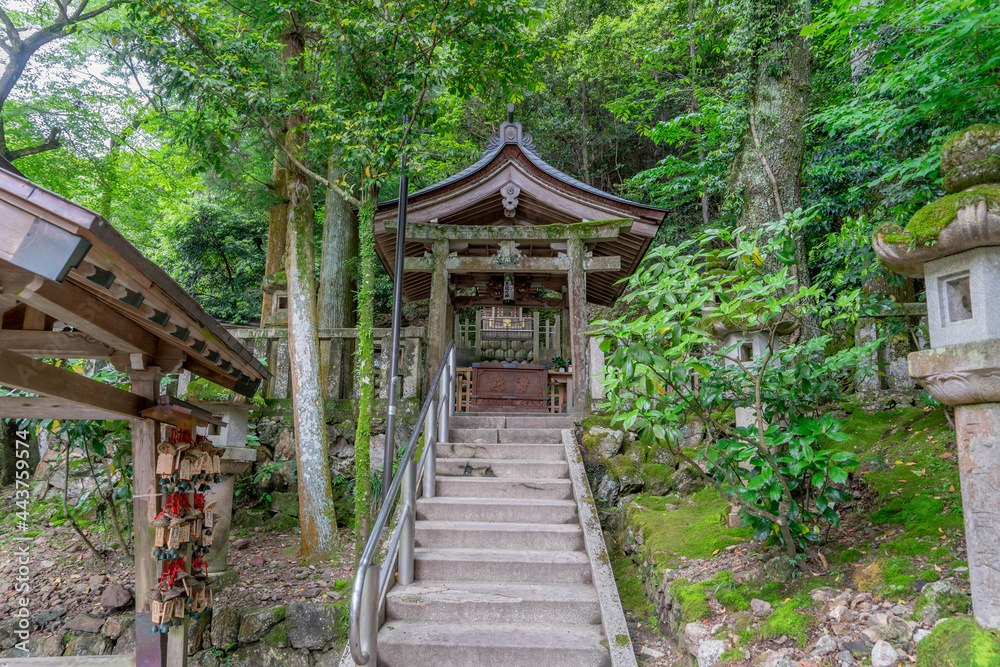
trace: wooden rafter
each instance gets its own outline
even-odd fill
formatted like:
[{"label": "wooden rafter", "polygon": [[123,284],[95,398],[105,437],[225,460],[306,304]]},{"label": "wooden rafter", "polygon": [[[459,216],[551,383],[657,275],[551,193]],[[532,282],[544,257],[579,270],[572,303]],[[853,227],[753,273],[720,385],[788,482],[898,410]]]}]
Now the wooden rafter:
[{"label": "wooden rafter", "polygon": [[141,397],[64,369],[56,367],[9,350],[2,350],[0,354],[0,385],[96,409],[125,418],[133,419],[139,417],[142,410],[148,407],[148,401]]}]

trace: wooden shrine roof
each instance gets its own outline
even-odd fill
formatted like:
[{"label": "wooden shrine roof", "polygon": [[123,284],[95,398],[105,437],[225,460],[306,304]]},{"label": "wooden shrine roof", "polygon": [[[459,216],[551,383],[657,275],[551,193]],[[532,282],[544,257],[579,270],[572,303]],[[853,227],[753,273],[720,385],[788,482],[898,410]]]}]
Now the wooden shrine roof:
[{"label": "wooden shrine roof", "polygon": [[[587,301],[601,305],[613,305],[624,289],[623,279],[633,275],[666,214],[666,210],[626,200],[583,183],[547,164],[536,151],[530,135],[524,132],[520,123],[508,118],[490,142],[482,158],[469,167],[440,182],[409,195],[407,210],[408,225],[421,226],[426,229],[437,225],[450,241],[450,251],[461,257],[490,257],[497,254],[503,231],[484,229],[490,227],[535,227],[565,230],[576,223],[603,221],[632,221],[612,237],[586,239],[586,250],[595,257],[621,257],[620,270],[587,272]],[[374,228],[377,253],[390,275],[394,274],[395,234],[398,200],[380,202],[376,211]],[[557,257],[565,251],[565,240],[555,235],[550,238],[519,242],[519,252],[528,257]],[[429,298],[431,273],[407,271],[403,294],[408,301]],[[405,257],[423,257],[432,247],[426,238],[416,238],[408,230]],[[470,240],[468,233],[449,235],[454,226],[467,227],[484,226],[482,238]],[[543,285],[564,280],[563,275],[531,275],[531,281]]]},{"label": "wooden shrine roof", "polygon": [[[52,368],[38,358],[109,358],[120,368],[142,370],[149,366],[160,366],[165,374],[182,368],[249,398],[269,375],[264,366],[155,263],[146,258],[101,216],[18,175],[0,168],[0,311],[4,312],[0,334],[0,384],[85,405],[97,405],[85,395],[89,390],[104,392],[85,377],[71,399],[59,382],[12,381],[15,366],[30,367],[47,376]],[[122,416],[138,416],[122,397],[113,395],[113,411]],[[34,399],[24,399],[20,416],[30,416],[26,405]],[[64,382],[76,383],[76,379],[63,377]]]}]

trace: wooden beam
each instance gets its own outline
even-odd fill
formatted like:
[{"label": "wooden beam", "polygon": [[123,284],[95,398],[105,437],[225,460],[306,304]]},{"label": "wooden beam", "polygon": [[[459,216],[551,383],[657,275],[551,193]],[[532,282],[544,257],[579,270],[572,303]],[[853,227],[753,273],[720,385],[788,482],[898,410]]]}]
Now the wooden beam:
[{"label": "wooden beam", "polygon": [[0,330],[0,350],[10,350],[30,357],[64,359],[109,359],[114,349],[106,344],[80,332],[35,331],[23,330]]},{"label": "wooden beam", "polygon": [[[569,257],[563,256],[551,258],[535,257],[521,257],[516,264],[500,265],[495,263],[495,257],[465,257],[449,256],[446,261],[447,272],[517,273],[546,272],[569,272]],[[584,260],[584,271],[590,272],[601,271],[621,271],[621,259],[618,255],[609,257],[589,257]],[[404,262],[404,271],[431,273],[434,269],[434,260],[430,257],[405,257]]]},{"label": "wooden beam", "polygon": [[[457,308],[463,307],[484,306],[499,306],[504,305],[503,300],[489,296],[456,296],[453,300],[453,306]],[[514,306],[521,307],[555,308],[560,309],[564,307],[565,301],[559,298],[547,298],[525,297],[516,299]]]},{"label": "wooden beam", "polygon": [[94,408],[124,418],[138,418],[142,410],[149,406],[145,398],[91,379],[81,375],[8,350],[0,351],[0,385],[52,398],[56,398]]},{"label": "wooden beam", "polygon": [[5,396],[0,398],[0,418],[31,419],[95,420],[115,420],[124,418],[117,414],[60,399],[41,397],[29,397]]},{"label": "wooden beam", "polygon": [[38,277],[18,294],[18,299],[28,305],[38,309],[110,346],[117,351],[129,354],[140,353],[155,356],[157,349],[157,337],[78,287],[68,283],[60,284]]},{"label": "wooden beam", "polygon": [[[450,225],[418,223],[407,224],[407,240],[416,240],[425,241],[441,239],[447,239],[451,241],[494,241],[505,240],[550,242],[570,238],[581,238],[585,240],[593,240],[617,238],[620,231],[634,226],[631,219],[614,219],[570,224],[549,224],[532,226]],[[386,221],[386,229],[395,231],[395,221]]]}]

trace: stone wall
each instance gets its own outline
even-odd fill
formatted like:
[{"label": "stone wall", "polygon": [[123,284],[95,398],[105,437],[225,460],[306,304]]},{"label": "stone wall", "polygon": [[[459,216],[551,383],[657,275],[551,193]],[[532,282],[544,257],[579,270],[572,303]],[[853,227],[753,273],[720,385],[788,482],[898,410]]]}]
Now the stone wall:
[{"label": "stone wall", "polygon": [[[346,599],[331,603],[295,603],[278,607],[241,609],[221,604],[189,624],[188,664],[195,667],[332,667],[338,664],[341,651],[346,641]],[[42,632],[38,624],[52,624],[53,619],[41,618],[32,621],[32,635],[27,644],[29,657],[82,656],[131,654],[135,652],[135,633],[134,616],[127,614],[100,615],[80,614],[58,625],[56,630]],[[13,633],[13,618],[0,622],[0,658],[27,658],[23,651],[14,647],[17,640]]]}]

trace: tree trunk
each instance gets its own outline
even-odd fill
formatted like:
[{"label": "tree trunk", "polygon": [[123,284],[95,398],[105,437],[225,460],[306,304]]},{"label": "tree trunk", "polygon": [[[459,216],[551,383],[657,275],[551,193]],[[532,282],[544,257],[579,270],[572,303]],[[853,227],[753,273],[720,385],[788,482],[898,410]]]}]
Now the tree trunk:
[{"label": "tree trunk", "polygon": [[[695,17],[693,0],[688,0],[688,16],[690,27],[689,47],[690,75],[692,90],[696,86],[697,76],[697,58],[695,32]],[[701,190],[701,202],[702,224],[707,228],[710,222],[708,193],[703,183]],[[694,131],[698,137],[699,145],[698,153],[699,162],[704,162],[705,157],[702,126],[695,126]],[[700,112],[700,103],[697,95],[693,93],[692,102],[692,111],[696,113]]]},{"label": "tree trunk", "polygon": [[[275,280],[274,276],[284,273],[284,260],[286,249],[288,213],[288,175],[284,165],[279,159],[276,152],[273,164],[272,188],[279,199],[270,207],[268,237],[265,262],[265,280]],[[265,289],[262,302],[261,324],[263,328],[265,318],[272,314],[274,294]],[[278,138],[283,141],[283,136]]]},{"label": "tree trunk", "polygon": [[[763,45],[752,66],[747,127],[731,171],[728,191],[741,199],[741,224],[757,228],[801,207],[801,182],[806,136],[805,126],[812,87],[811,51],[808,39],[798,35],[798,31],[783,27],[772,41]],[[799,284],[807,284],[808,278],[806,249],[803,236],[797,235],[795,240]],[[775,11],[791,16],[794,12],[793,4],[786,2]],[[782,26],[794,18],[778,19]]]},{"label": "tree trunk", "polygon": [[[300,550],[303,563],[333,558],[336,545],[336,522],[329,468],[327,435],[319,370],[320,359],[317,327],[313,224],[314,214],[310,185],[305,175],[291,169],[288,175],[289,199],[288,210],[286,268],[288,282],[289,348],[297,461],[300,516]],[[305,120],[295,122],[288,134],[290,149],[298,155],[306,155]]]},{"label": "tree trunk", "polygon": [[[353,223],[351,204],[331,188],[327,188],[320,267],[319,304],[319,328],[340,328],[354,326],[353,283],[350,269],[351,259],[357,255],[358,231]],[[345,171],[335,163],[335,158],[331,156],[327,175],[330,181],[340,181],[344,176]]]},{"label": "tree trunk", "polygon": [[0,428],[0,472],[0,486],[8,486],[13,485],[15,481],[16,463],[16,421],[12,419],[4,419]]},{"label": "tree trunk", "polygon": [[[296,446],[300,525],[300,557],[303,563],[330,559],[335,555],[337,530],[329,465],[327,435],[320,372],[320,356],[318,335],[313,225],[315,216],[309,177],[291,164],[287,164],[287,247],[285,265],[288,289],[288,336],[294,428]],[[308,157],[308,120],[300,114],[293,114],[286,122],[286,146],[288,153],[305,161]],[[298,29],[291,28],[282,36],[285,47],[284,56],[292,71],[302,67],[301,56],[304,50],[304,40]]]},{"label": "tree trunk", "polygon": [[582,181],[589,185],[593,185],[590,171],[589,138],[589,133],[587,111],[587,93],[585,81],[581,81],[580,85],[581,91],[581,119],[582,141],[581,147],[582,157]]},{"label": "tree trunk", "polygon": [[[371,482],[370,457],[371,424],[374,405],[373,301],[374,295],[374,276],[376,259],[373,230],[373,219],[377,193],[372,189],[366,193],[359,217],[360,277],[358,295],[357,352],[357,374],[360,391],[355,447],[355,522],[357,535],[356,552],[359,556],[368,537],[371,506],[370,492]],[[392,466],[392,461],[385,461],[384,465]]]}]

